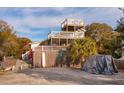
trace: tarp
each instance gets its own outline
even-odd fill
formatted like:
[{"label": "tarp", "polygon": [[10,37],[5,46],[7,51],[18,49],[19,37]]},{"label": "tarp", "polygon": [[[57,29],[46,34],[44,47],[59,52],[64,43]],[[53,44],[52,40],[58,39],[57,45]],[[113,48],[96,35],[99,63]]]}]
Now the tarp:
[{"label": "tarp", "polygon": [[88,58],[86,58],[86,60],[83,66],[83,70],[90,73],[96,74],[100,74],[111,75],[115,73],[118,73],[117,67],[116,66],[114,60],[111,55],[95,55],[93,56],[92,56]]}]

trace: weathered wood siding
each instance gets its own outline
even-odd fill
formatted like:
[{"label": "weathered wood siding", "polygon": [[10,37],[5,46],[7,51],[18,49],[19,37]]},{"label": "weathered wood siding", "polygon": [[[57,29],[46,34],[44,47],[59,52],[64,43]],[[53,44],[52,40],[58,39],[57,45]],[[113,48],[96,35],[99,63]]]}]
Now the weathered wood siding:
[{"label": "weathered wood siding", "polygon": [[41,48],[37,47],[36,49],[35,47],[35,52],[33,54],[33,67],[41,67],[43,65],[41,64],[42,58],[42,53],[41,55],[42,51],[41,53]]},{"label": "weathered wood siding", "polygon": [[[55,66],[56,62],[56,59],[58,55],[58,53],[60,49],[61,48],[57,48],[53,47],[52,48],[45,46],[47,47],[42,46],[35,48],[35,50],[33,56],[33,66],[36,67],[51,67]],[[45,53],[45,57],[44,55]],[[44,62],[45,60],[45,64]]]}]

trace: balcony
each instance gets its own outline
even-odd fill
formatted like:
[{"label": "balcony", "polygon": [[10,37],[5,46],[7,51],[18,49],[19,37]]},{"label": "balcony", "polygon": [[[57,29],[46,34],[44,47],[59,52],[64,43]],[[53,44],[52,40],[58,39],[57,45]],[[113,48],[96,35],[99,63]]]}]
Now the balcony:
[{"label": "balcony", "polygon": [[67,25],[70,26],[84,26],[84,24],[82,20],[78,19],[67,19],[61,24],[62,28]]},{"label": "balcony", "polygon": [[77,31],[73,32],[61,31],[50,31],[52,32],[48,35],[48,39],[53,38],[55,38],[58,39],[56,38],[61,39],[79,39],[84,37],[84,31]]}]

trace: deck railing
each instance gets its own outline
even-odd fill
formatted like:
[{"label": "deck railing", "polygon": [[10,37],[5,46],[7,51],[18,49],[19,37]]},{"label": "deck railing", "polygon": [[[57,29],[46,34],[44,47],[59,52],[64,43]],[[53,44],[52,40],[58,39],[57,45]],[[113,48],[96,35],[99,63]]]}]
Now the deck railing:
[{"label": "deck railing", "polygon": [[66,50],[67,46],[53,46],[41,45],[43,46],[39,46],[38,45],[37,50],[38,48],[42,50],[40,51],[53,51],[51,50],[57,51],[62,50]]},{"label": "deck railing", "polygon": [[82,31],[71,32],[70,30],[70,32],[64,31],[51,31],[51,32],[48,36],[48,38],[54,38],[67,39],[74,39],[83,38],[84,36],[84,32]]},{"label": "deck railing", "polygon": [[82,20],[78,19],[67,19],[64,21],[63,22],[61,25],[63,29],[63,27],[69,25],[76,26],[74,25],[80,26],[84,26],[84,24]]}]

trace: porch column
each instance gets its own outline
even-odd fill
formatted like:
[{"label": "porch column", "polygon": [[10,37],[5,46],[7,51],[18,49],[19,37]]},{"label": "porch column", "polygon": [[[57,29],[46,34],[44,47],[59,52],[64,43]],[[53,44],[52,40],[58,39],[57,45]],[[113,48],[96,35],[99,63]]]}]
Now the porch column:
[{"label": "porch column", "polygon": [[60,31],[59,33],[59,47],[60,45]]},{"label": "porch column", "polygon": [[52,37],[51,39],[51,47],[52,45]]},{"label": "porch column", "polygon": [[46,64],[45,53],[46,52],[42,51],[42,66],[45,67],[46,67]]},{"label": "porch column", "polygon": [[67,24],[66,30],[67,34],[66,35],[66,45],[68,45],[68,34],[67,36],[68,32],[68,26]]},{"label": "porch column", "polygon": [[60,45],[60,37],[59,39],[59,47]]}]

